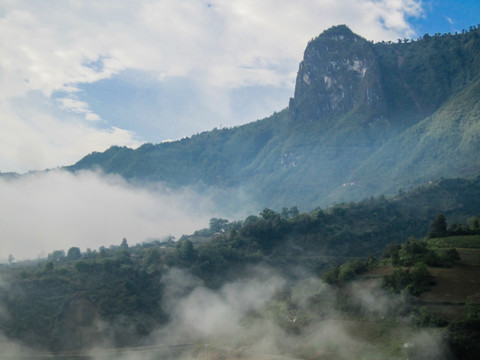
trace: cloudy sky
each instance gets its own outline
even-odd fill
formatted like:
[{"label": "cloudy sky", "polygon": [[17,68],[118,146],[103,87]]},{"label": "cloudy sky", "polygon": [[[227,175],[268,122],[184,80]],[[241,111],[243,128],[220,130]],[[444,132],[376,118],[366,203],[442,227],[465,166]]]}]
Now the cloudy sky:
[{"label": "cloudy sky", "polygon": [[[102,151],[112,145],[136,146],[146,142],[154,143],[179,138],[217,127],[229,127],[262,118],[286,107],[293,93],[296,73],[308,41],[333,25],[346,24],[355,32],[372,41],[417,38],[427,33],[460,31],[480,22],[480,5],[479,1],[413,0],[131,0],[0,0],[0,172],[39,170],[72,164],[92,151]],[[89,172],[74,175],[60,171],[30,173],[14,181],[0,178],[0,263],[11,253],[17,260],[44,256],[54,250],[78,246],[82,250],[121,243],[123,236],[132,244],[169,235],[179,236],[207,226],[211,216],[243,220],[243,215],[256,213],[255,202],[240,191],[232,195],[238,214],[225,215],[215,204],[224,194],[214,192],[198,194],[191,189],[171,190],[158,184],[148,188],[138,188],[117,177]]]},{"label": "cloudy sky", "polygon": [[132,1],[108,0],[103,1],[59,0],[0,0],[0,172],[23,172],[71,164],[92,151],[102,151],[114,144],[134,147],[142,143],[176,139],[216,127],[228,127],[256,120],[285,107],[293,94],[296,72],[307,42],[332,25],[347,24],[352,30],[370,40],[395,40],[399,38],[416,38],[426,33],[459,31],[480,22],[480,5],[477,1],[413,0],[144,0]]}]

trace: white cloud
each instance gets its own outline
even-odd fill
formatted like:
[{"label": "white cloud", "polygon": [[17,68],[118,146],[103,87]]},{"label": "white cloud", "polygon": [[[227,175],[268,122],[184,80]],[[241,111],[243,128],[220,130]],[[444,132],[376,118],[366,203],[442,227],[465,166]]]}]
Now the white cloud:
[{"label": "white cloud", "polygon": [[[187,77],[197,84],[199,89],[212,97],[205,102],[215,114],[215,99],[233,89],[254,86],[265,86],[265,98],[275,96],[275,92],[266,88],[293,89],[296,71],[307,41],[332,25],[347,24],[356,32],[371,40],[384,40],[413,36],[414,32],[407,21],[407,16],[421,16],[421,1],[409,0],[306,0],[301,2],[289,0],[220,0],[204,1],[148,0],[129,2],[60,0],[45,2],[24,1],[0,2],[0,102],[4,111],[16,97],[27,101],[32,91],[42,93],[47,104],[53,94],[60,92],[65,95],[55,105],[69,111],[77,121],[82,120],[85,134],[75,134],[87,138],[95,131],[103,142],[114,144],[112,119],[104,119],[103,130],[91,122],[100,122],[100,117],[78,95],[80,85],[108,79],[124,70],[133,69],[149,73],[157,80],[178,76]],[[13,137],[28,139],[29,144],[46,143],[43,133],[15,113],[2,114],[2,131]],[[28,165],[38,169],[44,166],[52,166],[51,162],[22,162],[17,158],[8,157],[9,151],[0,156],[0,170],[24,170]],[[68,161],[74,161],[85,154],[64,144],[66,148],[59,151],[57,146],[46,145],[44,150],[52,159],[58,156],[60,163],[63,150],[72,154]],[[52,127],[58,126],[68,131],[68,125],[52,108],[31,116],[36,119],[48,114]],[[259,110],[257,118],[278,110],[266,106]],[[229,109],[220,112],[225,119],[236,117]],[[265,102],[270,103],[287,105],[287,99],[271,100]],[[190,128],[186,125],[182,135],[190,135]],[[26,128],[28,135],[18,132],[18,128]],[[71,132],[78,130],[78,125],[71,125]],[[208,120],[204,119],[193,119],[190,123]]]},{"label": "white cloud", "polygon": [[80,114],[84,114],[86,120],[93,121],[99,121],[100,117],[96,114],[91,111],[87,103],[76,99],[72,95],[68,97],[55,99],[60,103],[61,108]]},{"label": "white cloud", "polygon": [[[24,172],[33,169],[42,169],[71,164],[80,158],[81,154],[85,155],[93,151],[103,151],[113,144],[126,145],[133,147],[139,146],[139,142],[135,140],[134,134],[126,130],[115,127],[110,127],[103,129],[94,127],[67,113],[53,109],[56,102],[46,100],[41,94],[29,93],[27,97],[11,99],[10,101],[0,102],[0,122],[2,130],[0,134],[0,171],[13,170]],[[87,112],[86,116],[95,116],[95,114]]]},{"label": "white cloud", "polygon": [[56,249],[68,250],[71,246],[77,246],[84,250],[88,247],[92,249],[113,244],[120,244],[124,236],[132,245],[152,238],[161,238],[168,235],[179,236],[207,226],[214,208],[209,197],[197,195],[194,191],[187,189],[173,191],[160,186],[150,190],[135,188],[118,177],[104,176],[90,172],[84,172],[76,175],[62,171],[52,171],[47,173],[33,173],[12,181],[0,180],[0,201],[3,210],[0,214],[0,252],[5,259],[11,253],[16,259],[35,258],[41,254],[45,255]]},{"label": "white cloud", "polygon": [[[255,73],[260,69],[275,69],[274,63],[286,58],[299,59],[306,41],[328,27],[340,23],[345,23],[368,38],[378,40],[413,34],[404,16],[420,15],[421,7],[414,0],[381,1],[304,1],[301,6],[295,1],[213,1],[210,7],[203,1],[171,1],[109,2],[77,2],[53,1],[47,6],[30,2],[16,2],[4,7],[5,17],[0,21],[3,49],[2,68],[18,73],[21,80],[28,79],[28,89],[40,90],[47,95],[56,90],[70,90],[71,84],[98,81],[126,68],[155,71],[164,76],[186,76],[198,67],[207,73],[218,72],[217,68],[249,69]],[[273,83],[266,72],[264,76],[254,76],[258,82]],[[104,64],[100,69],[88,65],[99,60]],[[208,79],[214,83],[222,84],[221,79]],[[239,74],[238,81],[242,85],[244,76]]]}]

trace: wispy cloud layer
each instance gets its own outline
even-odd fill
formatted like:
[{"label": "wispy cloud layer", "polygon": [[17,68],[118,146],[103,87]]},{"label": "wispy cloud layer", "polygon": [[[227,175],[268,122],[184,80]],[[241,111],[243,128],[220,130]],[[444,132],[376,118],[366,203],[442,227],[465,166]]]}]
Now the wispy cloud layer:
[{"label": "wispy cloud layer", "polygon": [[212,202],[208,196],[201,196],[189,189],[173,191],[160,186],[149,190],[133,187],[117,176],[101,176],[97,173],[85,172],[76,175],[61,171],[52,171],[47,173],[32,174],[13,181],[0,180],[0,201],[2,208],[0,215],[0,252],[4,258],[11,254],[17,259],[34,259],[39,256],[45,256],[52,251],[62,249],[66,251],[73,246],[80,247],[82,251],[120,243],[124,237],[132,244],[139,243],[152,238],[162,238],[170,235],[179,236],[207,226],[210,218],[214,212]]},{"label": "wispy cloud layer", "polygon": [[[225,125],[254,120],[286,106],[289,97],[278,98],[278,89],[293,93],[293,86],[298,64],[307,41],[331,25],[347,24],[356,32],[371,40],[382,40],[415,35],[406,18],[422,15],[421,2],[416,0],[342,1],[307,0],[300,3],[288,0],[276,1],[231,0],[193,1],[149,1],[122,2],[100,1],[57,1],[44,2],[18,1],[0,3],[0,120],[3,124],[0,139],[0,171],[38,169],[71,163],[92,150],[101,150],[112,144],[135,146],[139,140],[135,138],[135,122],[143,116],[141,108],[131,121],[130,132],[115,131],[116,121],[92,110],[93,105],[107,113],[109,104],[88,103],[83,100],[82,85],[110,79],[126,70],[142,71],[158,83],[177,77],[189,79],[188,86],[196,88],[207,108],[198,119],[194,112],[188,121],[181,122],[166,137],[189,135],[198,129],[209,129],[220,121]],[[237,115],[232,109],[237,101],[235,90],[254,87],[261,90],[265,105],[256,107],[255,112]],[[69,139],[73,132],[83,146],[56,145],[65,136]],[[22,109],[31,111],[26,120],[13,105],[16,101],[22,103]],[[158,123],[176,120],[162,118],[161,110],[153,109],[159,112]],[[89,140],[93,131],[98,140],[93,143]],[[39,157],[34,148],[45,154]],[[33,99],[43,104],[40,109]],[[45,118],[51,126],[44,126]]]}]

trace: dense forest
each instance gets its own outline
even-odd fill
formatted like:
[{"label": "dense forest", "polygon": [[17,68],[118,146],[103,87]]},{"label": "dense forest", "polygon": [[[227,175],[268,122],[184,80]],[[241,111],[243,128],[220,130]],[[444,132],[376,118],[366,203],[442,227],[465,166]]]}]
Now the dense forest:
[{"label": "dense forest", "polygon": [[[174,241],[170,238],[132,245],[125,238],[117,245],[82,252],[78,247],[51,252],[46,259],[17,262],[13,259],[1,267],[3,283],[0,299],[3,310],[0,327],[7,338],[21,342],[36,350],[60,354],[70,351],[82,351],[97,346],[134,347],[152,345],[152,334],[175,321],[174,309],[199,288],[221,293],[232,284],[258,278],[260,268],[282,279],[281,285],[266,301],[265,306],[241,314],[247,335],[250,324],[272,318],[293,339],[297,339],[318,317],[322,318],[333,309],[354,316],[365,316],[348,295],[346,285],[361,274],[374,269],[386,261],[399,268],[384,278],[382,291],[397,296],[417,297],[431,287],[433,279],[425,266],[452,267],[460,258],[455,249],[431,250],[421,239],[430,237],[440,241],[445,237],[480,234],[479,209],[480,180],[445,180],[388,198],[383,196],[303,213],[296,207],[284,208],[279,212],[267,208],[257,215],[252,215],[239,222],[212,217],[208,227]],[[411,326],[444,327],[451,323],[419,310],[414,300],[404,300],[402,307],[389,311],[390,319],[416,314]],[[469,324],[456,322],[450,328],[457,352],[469,353],[464,347],[470,343],[460,339],[453,330],[455,325],[459,330],[471,334],[476,315],[471,315]],[[261,278],[262,288],[274,280]],[[194,343],[203,340],[190,334]],[[308,298],[301,300],[297,297],[304,292]],[[305,351],[304,346],[297,343],[299,352]],[[301,285],[307,277],[313,283]],[[170,295],[175,288],[173,303]]]}]

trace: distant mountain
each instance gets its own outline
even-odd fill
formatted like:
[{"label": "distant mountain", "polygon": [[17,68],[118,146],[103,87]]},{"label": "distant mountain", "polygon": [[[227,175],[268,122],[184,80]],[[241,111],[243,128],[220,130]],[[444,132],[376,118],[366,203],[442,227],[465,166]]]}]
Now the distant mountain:
[{"label": "distant mountain", "polygon": [[268,207],[278,209],[284,206],[298,205],[303,210],[336,202],[356,200],[378,194],[390,194],[444,177],[476,177],[480,171],[480,29],[474,28],[461,34],[427,35],[417,41],[407,41],[372,43],[353,33],[348,27],[342,25],[328,29],[308,44],[297,75],[295,93],[287,108],[265,119],[231,129],[216,129],[174,142],[144,145],[135,150],[122,147],[113,147],[102,153],[92,153],[68,168],[73,171],[100,168],[107,173],[116,173],[135,181],[161,181],[172,187],[182,186],[215,187],[227,190],[241,188],[244,193],[255,199],[259,208]]}]

